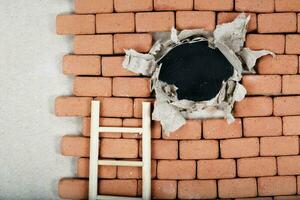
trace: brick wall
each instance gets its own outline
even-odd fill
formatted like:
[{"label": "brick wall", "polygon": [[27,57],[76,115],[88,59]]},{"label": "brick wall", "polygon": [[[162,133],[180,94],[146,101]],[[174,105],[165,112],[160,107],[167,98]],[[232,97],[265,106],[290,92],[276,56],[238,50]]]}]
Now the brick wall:
[{"label": "brick wall", "polygon": [[[299,150],[300,120],[300,77],[299,73],[300,35],[300,0],[157,0],[74,0],[75,8],[74,14],[57,16],[57,34],[74,35],[74,49],[72,54],[64,56],[62,65],[64,74],[74,76],[73,96],[56,97],[56,116],[74,116],[83,118],[82,136],[64,136],[61,141],[61,153],[66,156],[77,156],[77,178],[63,178],[59,183],[59,194],[61,198],[81,199],[87,197],[88,185],[89,129],[90,103],[92,99],[101,99],[101,124],[105,126],[141,126],[141,101],[154,101],[149,90],[149,79],[124,70],[121,65],[125,48],[133,48],[141,52],[147,52],[152,44],[151,32],[168,31],[174,26],[178,29],[199,28],[213,30],[217,24],[230,21],[242,11],[251,15],[248,31],[246,46],[255,49],[267,49],[276,53],[277,57],[266,56],[258,61],[256,69],[258,73],[254,75],[245,75],[242,81],[249,95],[235,106],[236,121],[229,126],[223,119],[203,120],[192,120],[169,137],[162,134],[160,124],[153,121],[152,130],[152,197],[159,199],[187,199],[242,198],[277,199],[296,199],[300,192],[300,159]],[[134,196],[141,196],[141,170],[133,167],[99,167],[99,193],[104,194]],[[100,156],[104,158],[125,158],[136,159],[141,157],[140,136],[121,133],[102,133],[100,144]]]}]

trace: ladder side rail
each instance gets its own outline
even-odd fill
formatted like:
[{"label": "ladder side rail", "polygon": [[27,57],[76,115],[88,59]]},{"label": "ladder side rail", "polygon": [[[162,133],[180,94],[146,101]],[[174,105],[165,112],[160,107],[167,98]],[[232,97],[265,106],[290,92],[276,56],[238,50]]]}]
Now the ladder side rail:
[{"label": "ladder side rail", "polygon": [[92,101],[91,110],[91,116],[90,141],[90,145],[89,174],[89,200],[95,200],[97,199],[98,187],[98,169],[99,139],[99,131],[98,133],[100,114],[99,116],[100,110],[100,102],[98,101]]},{"label": "ladder side rail", "polygon": [[150,200],[151,198],[151,129],[150,106],[150,102],[143,102],[142,105],[142,126],[143,130],[142,137],[142,160],[143,164],[142,171],[142,196],[143,200]]}]

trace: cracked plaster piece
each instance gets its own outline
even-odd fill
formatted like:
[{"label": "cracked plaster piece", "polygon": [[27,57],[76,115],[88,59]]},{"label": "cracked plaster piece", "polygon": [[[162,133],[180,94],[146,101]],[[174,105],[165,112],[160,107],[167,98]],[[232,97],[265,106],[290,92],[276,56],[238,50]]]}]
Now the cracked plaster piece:
[{"label": "cracked plaster piece", "polygon": [[[239,83],[242,77],[242,73],[254,73],[254,67],[257,59],[265,55],[270,54],[274,56],[272,52],[266,50],[254,51],[243,47],[244,45],[247,24],[250,20],[250,16],[247,17],[243,12],[233,21],[229,23],[225,23],[217,26],[215,30],[211,32],[200,29],[188,30],[184,30],[179,33],[173,27],[169,39],[157,40],[151,49],[148,54],[142,54],[131,49],[126,51],[126,55],[123,63],[123,67],[133,72],[147,76],[151,76],[151,90],[154,90],[156,98],[152,115],[154,120],[160,121],[165,134],[176,130],[186,123],[186,119],[221,118],[226,118],[229,123],[234,121],[234,117],[232,113],[233,106],[235,101],[240,101],[246,96],[246,90],[243,85]],[[223,81],[221,88],[214,98],[204,101],[193,101],[186,99],[178,100],[176,91],[178,88],[174,85],[170,85],[158,79],[162,64],[158,65],[158,62],[172,49],[184,43],[202,42],[202,41],[208,42],[208,46],[213,49],[218,48],[221,52],[231,64],[234,70],[232,75],[227,81]]]}]

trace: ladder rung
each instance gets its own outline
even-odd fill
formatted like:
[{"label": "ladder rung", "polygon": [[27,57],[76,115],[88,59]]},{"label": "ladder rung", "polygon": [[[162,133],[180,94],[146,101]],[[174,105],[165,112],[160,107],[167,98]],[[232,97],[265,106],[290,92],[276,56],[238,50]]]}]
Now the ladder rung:
[{"label": "ladder rung", "polygon": [[115,132],[130,133],[142,133],[143,131],[143,129],[141,128],[125,127],[99,127],[98,130],[98,132]]},{"label": "ladder rung", "polygon": [[141,167],[143,166],[143,162],[141,161],[133,161],[117,160],[98,160],[98,165],[102,165],[117,166],[134,166]]},{"label": "ladder rung", "polygon": [[99,195],[98,194],[97,199],[106,200],[135,200],[139,199],[142,200],[142,198],[138,197],[131,197],[117,196],[103,195]]}]

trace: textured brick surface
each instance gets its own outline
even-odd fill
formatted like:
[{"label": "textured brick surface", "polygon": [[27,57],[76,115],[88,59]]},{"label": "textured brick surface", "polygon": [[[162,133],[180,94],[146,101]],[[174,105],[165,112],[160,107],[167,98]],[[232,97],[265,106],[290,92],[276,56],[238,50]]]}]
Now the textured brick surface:
[{"label": "textured brick surface", "polygon": [[220,145],[221,153],[221,157],[224,158],[230,158],[249,157],[258,156],[259,154],[259,139],[257,138],[240,138],[238,139],[233,139],[221,140]]},{"label": "textured brick surface", "polygon": [[260,58],[257,64],[257,69],[259,74],[296,74],[298,70],[298,56],[296,55],[276,55],[276,57],[273,57],[270,55]]},{"label": "textured brick surface", "polygon": [[196,163],[195,161],[187,160],[189,161],[173,160],[168,161],[166,160],[159,160],[157,166],[157,175],[158,179],[194,179],[196,176]]},{"label": "textured brick surface", "polygon": [[277,171],[276,164],[276,158],[274,157],[255,157],[253,158],[242,158],[237,160],[237,172],[239,177],[254,177],[267,176],[271,176],[275,175]]},{"label": "textured brick surface", "polygon": [[[233,20],[241,13],[239,12],[219,12],[217,16],[217,23],[219,24],[231,22]],[[255,13],[246,13],[247,16],[250,15],[250,20],[247,26],[247,31],[253,31],[257,29],[257,17]]]},{"label": "textured brick surface", "polygon": [[[142,102],[150,102],[153,110],[154,95],[150,90],[150,82],[148,77],[133,73],[123,68],[124,49],[134,49],[142,53],[148,53],[154,42],[158,32],[170,31],[173,26],[178,30],[200,28],[212,31],[217,25],[231,21],[242,12],[251,16],[247,29],[245,46],[255,50],[269,50],[275,52],[276,56],[264,56],[257,61],[254,74],[244,74],[242,81],[247,90],[246,98],[234,105],[235,122],[229,123],[224,119],[214,119],[188,120],[184,126],[172,133],[163,133],[159,121],[151,121],[152,153],[151,171],[152,183],[151,199],[229,199],[242,200],[300,199],[300,163],[299,159],[300,111],[300,69],[299,64],[300,56],[300,0],[74,0],[74,12],[70,14],[58,14],[56,21],[56,30],[58,34],[73,35],[73,51],[62,58],[62,72],[67,75],[74,76],[73,95],[57,97],[54,107],[56,116],[82,117],[82,132],[62,137],[60,150],[63,155],[77,157],[75,178],[60,179],[58,190],[60,197],[67,199],[86,199],[88,195],[90,116],[90,103],[92,99],[100,100],[100,126],[140,127],[142,123]],[[99,193],[109,195],[142,196],[142,170],[137,167],[126,167],[100,166],[99,171]],[[142,158],[142,147],[141,134],[113,133],[99,133],[100,143],[99,156],[108,159],[124,159],[137,160]]]},{"label": "textured brick surface", "polygon": [[245,75],[244,77],[243,75],[242,83],[245,87],[248,95],[273,95],[280,94],[281,92],[281,76],[277,75]]},{"label": "textured brick surface", "polygon": [[273,12],[274,10],[274,0],[235,0],[235,10],[239,11],[250,12]]},{"label": "textured brick surface", "polygon": [[111,96],[112,94],[112,80],[111,78],[95,77],[76,77],[74,81],[73,90],[73,94],[76,96]]},{"label": "textured brick surface", "polygon": [[115,34],[114,37],[114,53],[124,53],[124,49],[133,49],[139,52],[148,52],[152,46],[152,38],[151,34]]},{"label": "textured brick surface", "polygon": [[260,152],[262,156],[269,156],[288,155],[295,155],[299,153],[299,140],[298,136],[280,136],[278,137],[262,137],[260,140]]},{"label": "textured brick surface", "polygon": [[134,20],[134,14],[132,13],[115,13],[111,14],[97,14],[96,17],[96,32],[99,33],[105,33],[124,32],[134,32],[135,27]]},{"label": "textured brick surface", "polygon": [[296,192],[296,177],[292,176],[275,176],[273,177],[264,177],[258,178],[258,194],[261,196],[284,195],[288,195],[297,193]]},{"label": "textured brick surface", "polygon": [[69,55],[65,55],[63,58],[63,73],[67,75],[100,75],[101,73],[101,57],[99,56],[83,56]]},{"label": "textured brick surface", "polygon": [[215,27],[215,19],[216,17],[214,12],[208,11],[180,11],[176,12],[176,27],[178,30],[187,29],[194,29],[201,28],[207,30],[213,30]]},{"label": "textured brick surface", "polygon": [[209,140],[205,141],[180,141],[180,158],[183,159],[214,159],[218,158],[219,153],[218,148],[218,141],[214,140]]},{"label": "textured brick surface", "polygon": [[241,101],[236,103],[235,106],[235,116],[241,117],[264,116],[268,116],[272,114],[273,106],[272,98],[268,97],[247,97]]},{"label": "textured brick surface", "polygon": [[152,0],[114,0],[114,8],[116,12],[126,12],[135,11],[151,11],[153,8],[153,4]]},{"label": "textured brick surface", "polygon": [[69,34],[73,35],[78,34],[94,34],[95,32],[95,16],[93,15],[58,15],[56,19],[56,30],[57,34],[65,35]]},{"label": "textured brick surface", "polygon": [[296,13],[274,13],[272,14],[259,14],[258,17],[258,32],[261,33],[272,33],[291,32],[296,32],[297,26],[297,22]]},{"label": "textured brick surface", "polygon": [[154,0],[154,10],[160,11],[161,10],[192,10],[193,8],[193,0]]},{"label": "textured brick surface", "polygon": [[253,178],[238,178],[236,179],[229,179],[219,180],[218,182],[219,196],[222,198],[228,198],[247,197],[255,197],[257,194],[257,189],[256,180]]},{"label": "textured brick surface", "polygon": [[199,160],[197,163],[197,175],[198,179],[211,179],[230,178],[234,178],[236,175],[236,164],[235,160],[231,159],[219,159],[215,160]]},{"label": "textured brick surface", "polygon": [[75,12],[80,14],[93,13],[109,13],[113,12],[113,0],[76,0],[74,1],[75,7]]},{"label": "textured brick surface", "polygon": [[282,134],[282,122],[280,117],[252,117],[250,118],[244,118],[243,121],[243,126],[244,136],[246,137],[265,136],[277,136]]},{"label": "textured brick surface", "polygon": [[215,0],[194,0],[194,6],[195,10],[205,10],[222,11],[229,11],[233,10],[233,0],[221,0],[223,1]]},{"label": "textured brick surface", "polygon": [[149,32],[170,31],[171,29],[175,24],[174,13],[172,12],[154,12],[150,13],[137,13],[135,17],[136,21],[136,31],[139,32]]},{"label": "textured brick surface", "polygon": [[109,77],[122,76],[136,76],[138,75],[134,73],[127,70],[123,68],[122,63],[124,59],[124,56],[104,56],[106,57],[102,57],[102,75],[105,76]]},{"label": "textured brick surface", "polygon": [[264,49],[269,50],[277,54],[281,54],[284,53],[285,49],[285,37],[284,35],[266,34],[249,34],[248,36],[247,34],[246,46],[254,50],[260,50]]},{"label": "textured brick surface", "polygon": [[77,54],[112,54],[113,52],[112,35],[76,35],[74,39],[74,53]]}]

